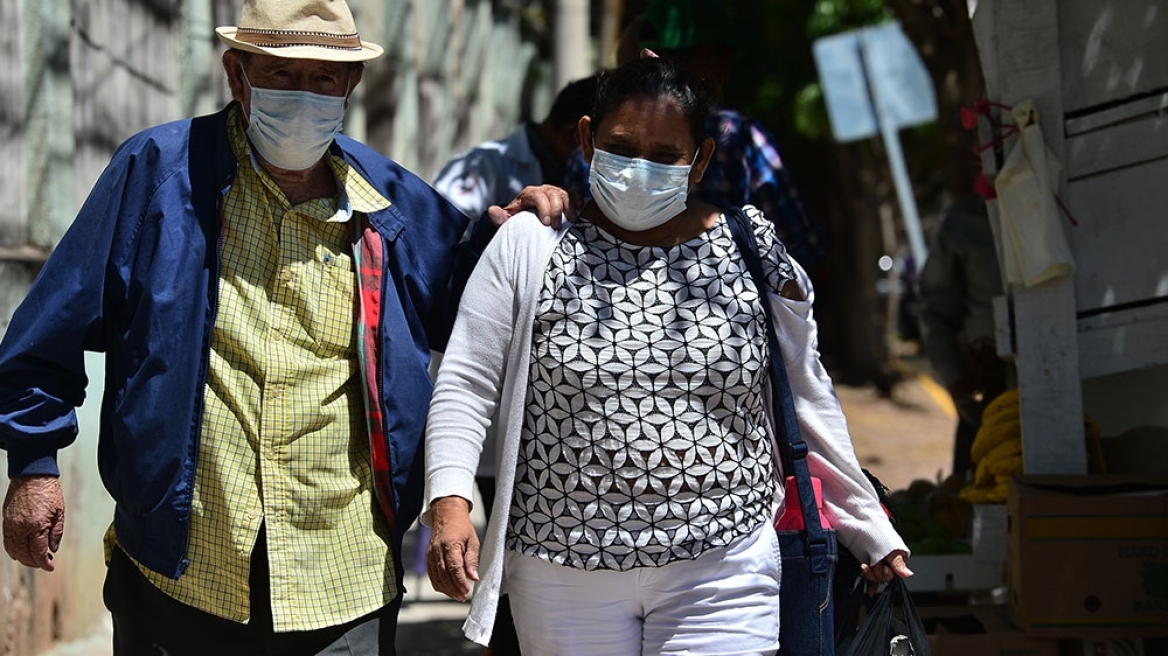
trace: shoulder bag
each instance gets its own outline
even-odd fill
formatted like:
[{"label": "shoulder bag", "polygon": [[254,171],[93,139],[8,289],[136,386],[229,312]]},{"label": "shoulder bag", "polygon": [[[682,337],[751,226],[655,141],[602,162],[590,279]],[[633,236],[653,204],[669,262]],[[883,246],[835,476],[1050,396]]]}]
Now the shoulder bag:
[{"label": "shoulder bag", "polygon": [[[780,656],[835,656],[832,590],[834,573],[838,557],[838,545],[835,531],[822,524],[807,460],[808,448],[802,437],[795,412],[794,401],[767,298],[767,287],[754,231],[749,219],[739,207],[725,212],[732,235],[759,292],[764,311],[771,368],[771,393],[776,420],[775,433],[783,473],[794,478],[800,508],[804,520],[802,529],[778,531],[782,570],[780,586]],[[794,500],[787,497],[786,504]]]}]

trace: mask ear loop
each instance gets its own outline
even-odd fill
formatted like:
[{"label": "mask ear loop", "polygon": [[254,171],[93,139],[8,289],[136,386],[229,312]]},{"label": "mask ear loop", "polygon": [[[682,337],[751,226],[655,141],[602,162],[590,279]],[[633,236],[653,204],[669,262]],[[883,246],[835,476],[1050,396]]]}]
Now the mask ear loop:
[{"label": "mask ear loop", "polygon": [[694,167],[698,161],[702,151],[702,145],[700,142],[697,146],[693,159],[689,165],[689,171],[687,175],[687,186],[686,190],[687,196],[693,191],[697,184],[696,182],[692,182],[691,179]]},{"label": "mask ear loop", "polygon": [[[246,116],[242,116],[249,126],[251,122],[252,96],[255,86],[251,83],[246,71],[246,69],[242,61],[238,61],[242,78],[246,85],[246,97],[248,101],[246,111],[240,112]],[[241,109],[243,109],[243,103],[241,100],[240,105]]]}]

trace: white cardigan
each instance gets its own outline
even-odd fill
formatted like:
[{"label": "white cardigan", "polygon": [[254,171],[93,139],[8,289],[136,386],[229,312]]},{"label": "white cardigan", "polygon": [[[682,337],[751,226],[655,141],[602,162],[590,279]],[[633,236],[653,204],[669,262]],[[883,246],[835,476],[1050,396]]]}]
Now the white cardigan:
[{"label": "white cardigan", "polygon": [[[425,450],[429,502],[445,496],[460,496],[470,501],[484,436],[493,423],[498,435],[496,454],[496,500],[481,543],[479,574],[464,632],[468,639],[485,646],[489,641],[502,582],[504,545],[525,408],[535,310],[550,257],[570,225],[554,231],[541,224],[535,215],[523,212],[507,221],[489,245],[468,281],[454,329],[438,374],[428,419]],[[877,502],[875,491],[859,467],[843,414],[831,382],[818,357],[816,324],[812,316],[813,291],[805,272],[792,260],[806,300],[798,302],[768,293],[794,396],[798,418],[810,452],[811,473],[821,479],[826,511],[842,545],[863,562],[876,563],[894,550],[908,550]],[[422,521],[429,524],[432,517],[427,509]]]}]

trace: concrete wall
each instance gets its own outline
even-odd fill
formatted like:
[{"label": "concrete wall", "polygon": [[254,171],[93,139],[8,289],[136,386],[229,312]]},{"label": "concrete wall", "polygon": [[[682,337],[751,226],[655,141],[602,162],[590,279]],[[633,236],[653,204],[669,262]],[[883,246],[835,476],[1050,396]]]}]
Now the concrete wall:
[{"label": "concrete wall", "polygon": [[[228,99],[219,59],[222,51],[212,28],[235,23],[241,0],[8,0],[0,3],[0,333],[116,147],[124,138],[150,125],[219,109]],[[451,154],[480,141],[505,135],[524,117],[542,117],[551,99],[551,64],[540,59],[535,41],[545,37],[535,12],[520,13],[523,3],[480,0],[350,0],[363,38],[383,44],[388,55],[368,66],[364,83],[350,108],[346,131],[429,179]],[[101,539],[112,517],[112,503],[102,488],[96,469],[96,408],[101,398],[102,360],[92,353],[87,359],[89,402],[79,410],[81,433],[76,445],[61,453],[62,484],[67,498],[66,533],[53,573],[32,571],[0,556],[0,656],[61,653],[108,629],[101,593],[104,568]],[[8,487],[6,457],[0,451],[0,486]]]}]

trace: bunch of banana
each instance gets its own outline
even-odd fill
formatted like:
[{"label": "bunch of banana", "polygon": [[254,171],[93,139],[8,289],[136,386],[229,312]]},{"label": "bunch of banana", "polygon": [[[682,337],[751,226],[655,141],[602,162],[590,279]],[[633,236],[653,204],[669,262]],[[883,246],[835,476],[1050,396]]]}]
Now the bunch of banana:
[{"label": "bunch of banana", "polygon": [[[1004,503],[1007,498],[1009,481],[1013,476],[1023,473],[1022,448],[1018,390],[1014,389],[999,395],[983,411],[981,424],[971,448],[971,457],[976,466],[974,482],[961,490],[960,497],[972,503]],[[1100,427],[1092,417],[1084,414],[1084,424],[1089,470],[1092,474],[1105,472],[1100,445]]]},{"label": "bunch of banana", "polygon": [[1012,476],[1022,473],[1022,448],[1018,390],[1014,389],[995,397],[983,411],[981,424],[971,448],[971,457],[976,466],[973,484],[963,488],[960,494],[962,498],[972,503],[1004,503],[1007,497],[1009,480]]}]

